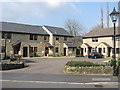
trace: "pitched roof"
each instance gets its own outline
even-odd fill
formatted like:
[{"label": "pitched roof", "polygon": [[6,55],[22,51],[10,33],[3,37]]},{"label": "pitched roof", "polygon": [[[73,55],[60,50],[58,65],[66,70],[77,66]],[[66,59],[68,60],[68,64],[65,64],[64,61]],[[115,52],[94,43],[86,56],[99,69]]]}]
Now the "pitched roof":
[{"label": "pitched roof", "polygon": [[67,36],[73,36],[63,28],[51,26],[49,26],[43,25],[54,35]]},{"label": "pitched roof", "polygon": [[[84,36],[83,37],[83,38],[92,37],[105,36],[109,36],[114,35],[114,33],[113,26],[112,28],[108,28],[98,29],[92,30],[89,32]],[[116,35],[120,35],[120,26],[118,27],[116,27]]]},{"label": "pitched roof", "polygon": [[88,47],[91,47],[89,44],[85,43],[82,44],[84,44]]},{"label": "pitched roof", "polygon": [[38,34],[48,35],[46,31],[41,28],[43,27],[39,26],[32,25],[22,24],[15,23],[7,22],[0,22],[0,31],[13,32],[21,33],[25,33]]},{"label": "pitched roof", "polygon": [[73,43],[69,42],[63,42],[70,48],[76,48],[76,47]]},{"label": "pitched roof", "polygon": [[102,42],[101,43],[96,46],[98,46],[102,43],[106,46],[108,47],[112,47],[110,45],[105,42]]}]

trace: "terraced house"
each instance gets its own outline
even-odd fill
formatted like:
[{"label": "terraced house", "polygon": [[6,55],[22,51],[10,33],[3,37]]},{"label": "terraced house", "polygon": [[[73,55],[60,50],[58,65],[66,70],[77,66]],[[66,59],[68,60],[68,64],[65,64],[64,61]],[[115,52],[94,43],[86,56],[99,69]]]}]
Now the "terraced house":
[{"label": "terraced house", "polygon": [[1,47],[1,51],[0,55],[3,59],[6,53],[6,56],[12,56],[20,54],[20,55],[24,57],[37,56],[74,56],[76,53],[76,46],[72,43],[73,41],[73,36],[63,28],[50,26],[43,26],[31,25],[15,23],[5,22],[1,22],[0,25]]},{"label": "terraced house", "polygon": [[[82,50],[81,48],[81,54],[85,55],[84,56],[88,55],[89,52],[96,51],[102,54],[106,57],[112,57],[113,55],[114,50],[113,47],[113,43],[114,29],[112,28],[106,28],[102,29],[99,29],[93,30],[86,34],[83,38],[83,44],[81,46]],[[118,27],[116,27],[116,54],[117,58],[120,58],[120,26]]]},{"label": "terraced house", "polygon": [[[88,55],[89,52],[96,51],[102,54],[106,57],[112,57],[114,52],[114,47],[113,49],[114,45],[113,47],[114,43],[113,41],[114,33],[114,28],[112,27],[110,28],[106,28],[93,30],[87,33],[83,38],[83,44],[81,46],[81,54],[85,56]],[[115,38],[116,42],[116,57],[119,58],[120,58],[120,15],[118,21],[118,26],[116,28],[116,40]],[[120,0],[118,3],[118,10],[120,13]]]}]

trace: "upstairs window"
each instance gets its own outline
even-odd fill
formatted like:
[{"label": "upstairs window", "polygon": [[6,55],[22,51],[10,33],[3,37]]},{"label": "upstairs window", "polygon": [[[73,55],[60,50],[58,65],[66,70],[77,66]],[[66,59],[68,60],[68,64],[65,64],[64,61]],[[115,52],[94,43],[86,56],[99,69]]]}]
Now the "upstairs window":
[{"label": "upstairs window", "polygon": [[3,32],[2,34],[2,38],[6,39],[4,38],[8,39],[11,39],[11,33],[7,33]]},{"label": "upstairs window", "polygon": [[6,49],[5,50],[5,46],[1,46],[1,52],[4,53]]},{"label": "upstairs window", "polygon": [[57,35],[56,40],[59,40],[59,37]]},{"label": "upstairs window", "polygon": [[67,41],[67,37],[64,37],[64,41]]},{"label": "upstairs window", "polygon": [[37,40],[37,35],[30,34],[30,40]]},{"label": "upstairs window", "polygon": [[98,42],[98,38],[92,38],[92,42]]},{"label": "upstairs window", "polygon": [[45,42],[47,39],[47,37],[45,35],[44,38]]},{"label": "upstairs window", "polygon": [[117,36],[116,39],[116,41],[120,41],[120,36]]},{"label": "upstairs window", "polygon": [[116,48],[116,54],[120,54],[120,48]]},{"label": "upstairs window", "polygon": [[[115,40],[118,41],[120,41],[120,36],[116,36]],[[114,40],[114,37],[112,37],[112,40]]]}]

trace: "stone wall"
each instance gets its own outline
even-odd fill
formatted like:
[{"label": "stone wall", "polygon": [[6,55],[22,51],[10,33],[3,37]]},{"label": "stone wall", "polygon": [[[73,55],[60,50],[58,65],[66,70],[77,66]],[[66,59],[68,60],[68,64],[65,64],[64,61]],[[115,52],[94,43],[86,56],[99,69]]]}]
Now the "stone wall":
[{"label": "stone wall", "polygon": [[107,66],[101,66],[87,67],[75,67],[65,66],[64,68],[64,72],[67,73],[72,73],[77,74],[75,73],[80,74],[112,74],[113,72],[113,67]]}]

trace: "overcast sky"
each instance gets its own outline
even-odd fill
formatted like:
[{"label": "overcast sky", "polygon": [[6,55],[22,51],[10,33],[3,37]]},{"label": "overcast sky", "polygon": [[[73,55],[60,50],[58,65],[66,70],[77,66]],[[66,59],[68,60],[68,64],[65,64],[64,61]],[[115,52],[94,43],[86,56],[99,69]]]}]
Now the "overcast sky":
[{"label": "overcast sky", "polygon": [[[64,24],[65,20],[70,19],[74,19],[79,21],[85,29],[87,31],[88,31],[97,24],[100,23],[100,15],[101,17],[100,10],[101,6],[103,6],[104,16],[104,22],[106,22],[106,2],[54,2],[56,1],[52,2],[48,1],[50,2],[6,2],[2,3],[2,11],[0,11],[1,12],[2,12],[1,16],[0,21],[13,22],[28,24],[37,25],[50,25],[55,26],[64,27]],[[113,7],[116,7],[117,9],[117,2],[109,2],[109,7],[110,13],[113,9]],[[110,20],[111,22],[111,19]]]}]

